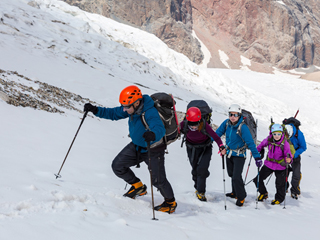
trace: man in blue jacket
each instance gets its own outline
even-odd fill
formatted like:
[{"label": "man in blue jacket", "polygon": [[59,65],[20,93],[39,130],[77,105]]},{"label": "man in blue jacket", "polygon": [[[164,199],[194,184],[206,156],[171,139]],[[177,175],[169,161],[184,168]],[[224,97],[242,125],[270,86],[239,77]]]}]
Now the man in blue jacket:
[{"label": "man in blue jacket", "polygon": [[295,152],[292,164],[291,163],[292,168],[292,172],[291,187],[290,192],[291,190],[291,197],[295,199],[298,199],[298,195],[300,195],[301,194],[300,183],[302,177],[301,170],[301,155],[305,150],[306,152],[307,147],[304,135],[294,124],[300,125],[300,121],[296,119],[291,117],[292,118],[286,119],[282,122],[286,124],[287,124],[286,127],[290,140],[293,145],[295,149]]},{"label": "man in blue jacket", "polygon": [[250,149],[254,158],[255,158],[257,167],[259,168],[262,166],[262,162],[260,154],[257,149],[249,129],[245,123],[241,127],[241,137],[237,132],[239,126],[243,120],[243,116],[241,114],[241,107],[237,104],[232,104],[229,108],[229,119],[226,119],[219,127],[216,132],[220,138],[224,133],[226,136],[226,143],[227,155],[226,162],[228,175],[232,178],[232,192],[225,195],[228,197],[237,198],[236,205],[240,207],[244,205],[245,198],[247,195],[244,187],[244,183],[242,177],[242,173],[246,157],[246,148]]},{"label": "man in blue jacket", "polygon": [[[164,161],[165,144],[159,144],[165,134],[165,129],[157,110],[154,106],[154,102],[151,97],[147,95],[143,95],[137,86],[131,85],[121,91],[119,101],[122,106],[111,108],[106,108],[94,106],[89,103],[85,103],[84,111],[90,111],[97,117],[113,120],[118,120],[128,118],[129,129],[129,133],[132,141],[116,156],[112,163],[112,169],[117,176],[133,186],[123,195],[134,199],[147,193],[147,189],[146,185],[142,184],[141,180],[135,176],[134,172],[129,168],[136,165],[137,167],[143,160],[148,166],[152,173],[152,182],[155,187],[159,189],[165,201],[160,205],[153,208],[158,211],[173,213],[177,206],[174,196],[173,190],[169,182],[166,177]],[[145,119],[149,127],[150,131],[146,130],[141,117],[141,113],[145,113]],[[147,143],[150,143],[151,146],[156,145],[150,152],[150,166],[149,161]]]}]

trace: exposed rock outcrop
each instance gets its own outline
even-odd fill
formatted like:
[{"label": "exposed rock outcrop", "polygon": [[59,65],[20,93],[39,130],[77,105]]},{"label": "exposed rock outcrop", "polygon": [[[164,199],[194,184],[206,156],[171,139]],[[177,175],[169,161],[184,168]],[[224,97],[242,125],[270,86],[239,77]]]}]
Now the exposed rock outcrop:
[{"label": "exposed rock outcrop", "polygon": [[120,22],[134,26],[146,31],[154,34],[158,37],[170,47],[176,51],[184,54],[192,61],[198,64],[202,63],[203,57],[199,41],[192,36],[192,9],[190,0],[116,0],[63,0],[69,4],[76,6],[83,10],[90,12],[99,14],[113,19]]},{"label": "exposed rock outcrop", "polygon": [[[282,69],[290,69],[300,67],[307,67],[311,65],[320,65],[320,5],[318,0],[285,0],[281,1],[267,0],[200,0],[191,0],[193,9],[193,19],[194,29],[201,40],[204,42],[211,52],[213,58],[208,67],[219,67],[223,66],[221,62],[217,61],[219,57],[218,49],[224,51],[229,57],[228,65],[232,68],[238,68],[241,64],[240,55],[244,55],[251,60],[257,63],[263,64],[262,68],[269,64],[270,67],[275,66]],[[259,67],[256,63],[255,67]]]},{"label": "exposed rock outcrop", "polygon": [[0,95],[1,99],[5,101],[11,105],[24,107],[28,107],[53,113],[64,113],[65,109],[73,110],[82,113],[83,105],[88,102],[90,102],[95,105],[99,105],[96,103],[91,101],[87,98],[84,98],[79,95],[72,93],[60,88],[38,81],[34,81],[14,71],[5,71],[0,69]]}]

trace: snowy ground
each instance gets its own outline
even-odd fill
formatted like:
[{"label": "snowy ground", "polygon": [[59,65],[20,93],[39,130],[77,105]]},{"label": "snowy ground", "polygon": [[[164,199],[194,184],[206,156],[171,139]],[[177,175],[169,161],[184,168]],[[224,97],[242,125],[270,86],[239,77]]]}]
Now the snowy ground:
[{"label": "snowy ground", "polygon": [[[286,207],[269,205],[275,194],[274,177],[267,186],[270,198],[264,203],[259,203],[256,210],[256,190],[251,183],[246,188],[248,195],[244,207],[237,207],[234,200],[227,198],[227,210],[224,209],[223,176],[221,160],[214,146],[207,187],[208,203],[199,202],[195,196],[185,149],[180,148],[180,142],[170,145],[166,161],[167,176],[173,187],[178,204],[175,214],[156,213],[157,221],[152,221],[151,194],[134,200],[123,198],[125,184],[113,174],[110,166],[113,158],[129,141],[126,120],[114,122],[87,116],[61,173],[62,178],[57,180],[53,174],[57,173],[80,123],[82,114],[65,109],[63,115],[9,105],[0,99],[1,114],[0,119],[1,172],[0,189],[0,239],[76,239],[196,239],[200,238],[231,239],[281,239],[287,237],[315,240],[319,238],[320,164],[319,128],[318,120],[320,109],[320,84],[283,76],[242,71],[201,68],[191,62],[184,56],[169,49],[155,36],[99,16],[83,12],[60,1],[52,0],[38,0],[33,2],[33,7],[27,5],[28,0],[2,0],[0,11],[0,70],[15,71],[34,80],[45,82],[91,99],[107,107],[117,106],[119,92],[128,84],[140,84],[143,93],[151,94],[158,90],[174,94],[177,101],[177,109],[183,111],[191,99],[205,99],[213,108],[213,122],[218,125],[225,119],[227,106],[233,103],[238,103],[252,112],[259,121],[259,140],[265,138],[271,115],[277,123],[284,118],[292,116],[300,109],[298,117],[302,122],[301,129],[305,134],[309,149],[302,156],[302,194],[298,201],[287,198]],[[140,169],[133,169],[150,190],[149,173],[143,164]],[[253,161],[247,179],[252,179],[256,173]],[[155,190],[155,204],[161,203],[163,199]],[[226,176],[226,189],[230,192],[230,179]]]}]

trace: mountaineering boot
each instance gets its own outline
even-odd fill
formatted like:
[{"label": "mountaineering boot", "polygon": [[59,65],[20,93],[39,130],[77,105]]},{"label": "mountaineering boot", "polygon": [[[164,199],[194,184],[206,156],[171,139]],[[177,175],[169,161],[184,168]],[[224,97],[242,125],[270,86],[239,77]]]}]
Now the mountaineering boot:
[{"label": "mountaineering boot", "polygon": [[260,194],[258,198],[258,201],[262,202],[263,200],[268,198],[268,193],[263,193],[265,194]]},{"label": "mountaineering boot", "polygon": [[133,184],[132,185],[132,186],[127,193],[126,193],[122,196],[128,197],[134,199],[137,197],[135,196],[142,196],[146,194],[147,194],[147,189],[146,185],[143,185],[141,181]]},{"label": "mountaineering boot", "polygon": [[236,204],[237,206],[242,207],[244,204],[245,199],[242,200],[238,199],[237,198]]},{"label": "mountaineering boot", "polygon": [[294,193],[291,193],[291,197],[294,199],[298,200],[298,194]]},{"label": "mountaineering boot", "polygon": [[207,200],[205,194],[206,193],[200,193],[197,191],[195,192],[197,197],[200,201],[205,201],[206,203]]},{"label": "mountaineering boot", "polygon": [[227,192],[226,197],[235,198],[236,198],[235,194],[231,192],[232,193],[228,193]]},{"label": "mountaineering boot", "polygon": [[175,200],[170,202],[169,201],[165,201],[160,205],[154,207],[154,210],[164,212],[166,212],[170,214],[174,212],[175,212],[175,210],[177,206],[177,204]]},{"label": "mountaineering boot", "polygon": [[271,205],[279,205],[281,203],[277,200],[273,200],[271,203]]}]

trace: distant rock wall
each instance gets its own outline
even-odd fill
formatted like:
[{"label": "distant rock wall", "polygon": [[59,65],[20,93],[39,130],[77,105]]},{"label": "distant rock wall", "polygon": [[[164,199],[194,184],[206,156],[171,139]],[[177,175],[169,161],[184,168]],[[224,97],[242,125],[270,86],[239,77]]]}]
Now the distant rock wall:
[{"label": "distant rock wall", "polygon": [[68,3],[89,12],[97,13],[123,23],[131,25],[156,35],[171,48],[185,55],[195,63],[200,64],[204,57],[201,51],[199,42],[191,35],[193,29],[211,52],[212,58],[207,67],[226,67],[219,59],[219,49],[229,56],[228,68],[241,68],[241,54],[253,61],[252,69],[260,71],[268,66],[271,72],[273,66],[282,69],[290,69],[315,65],[320,66],[320,0],[285,0],[281,1],[271,0],[139,0],[63,0]]},{"label": "distant rock wall", "polygon": [[99,14],[115,20],[122,23],[128,24],[154,34],[158,37],[172,49],[185,55],[192,61],[198,64],[200,64],[204,58],[199,41],[192,36],[192,9],[190,0],[63,0],[69,4],[76,6],[83,10],[93,13]]},{"label": "distant rock wall", "polygon": [[[210,46],[219,43],[218,48],[226,52],[234,51],[245,56],[258,63],[268,63],[282,69],[290,69],[300,67],[307,67],[311,65],[320,65],[320,2],[317,0],[285,0],[281,1],[265,0],[191,0],[193,9],[193,19],[194,27],[199,34],[206,32],[213,38],[207,37],[205,44]],[[217,55],[217,52],[212,52],[212,56]],[[231,42],[233,46],[227,46]],[[233,61],[237,61],[236,57]]]}]

